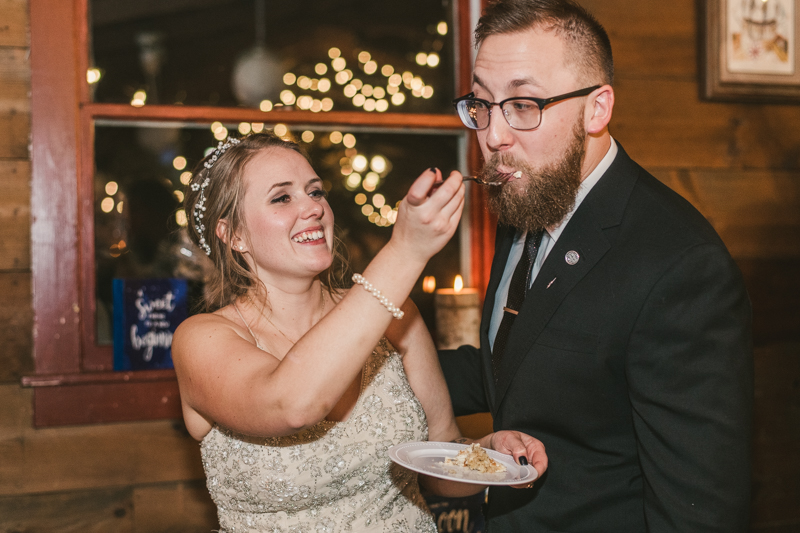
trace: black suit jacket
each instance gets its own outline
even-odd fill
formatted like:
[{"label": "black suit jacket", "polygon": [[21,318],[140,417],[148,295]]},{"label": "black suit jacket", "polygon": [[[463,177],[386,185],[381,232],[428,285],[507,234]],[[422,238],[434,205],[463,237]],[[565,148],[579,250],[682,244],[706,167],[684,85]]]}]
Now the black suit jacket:
[{"label": "black suit jacket", "polygon": [[[491,488],[489,494],[488,517],[490,532],[645,532],[746,531],[750,501],[750,446],[753,388],[750,304],[737,267],[711,225],[691,205],[632,161],[620,146],[615,161],[579,206],[541,268],[510,333],[497,384],[493,384],[488,329],[496,292],[514,238],[514,229],[500,226],[481,325],[481,346],[441,352],[440,357],[457,415],[491,411],[495,429],[519,430],[539,438],[546,446],[550,467],[532,489]],[[572,266],[564,259],[568,251],[577,251],[581,259]]]}]

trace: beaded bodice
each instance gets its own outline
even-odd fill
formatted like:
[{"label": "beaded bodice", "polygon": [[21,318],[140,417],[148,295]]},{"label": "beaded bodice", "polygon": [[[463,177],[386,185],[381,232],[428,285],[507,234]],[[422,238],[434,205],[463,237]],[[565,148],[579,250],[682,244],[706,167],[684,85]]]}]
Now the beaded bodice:
[{"label": "beaded bodice", "polygon": [[286,533],[328,533],[349,531],[436,532],[435,527],[420,495],[415,474],[392,463],[386,451],[393,444],[427,439],[427,424],[424,411],[407,381],[400,356],[384,338],[372,353],[364,369],[361,393],[349,417],[343,422],[323,421],[297,434],[272,438],[252,438],[215,426],[201,442],[201,451],[209,491],[218,508],[221,530],[227,533],[279,532]]}]

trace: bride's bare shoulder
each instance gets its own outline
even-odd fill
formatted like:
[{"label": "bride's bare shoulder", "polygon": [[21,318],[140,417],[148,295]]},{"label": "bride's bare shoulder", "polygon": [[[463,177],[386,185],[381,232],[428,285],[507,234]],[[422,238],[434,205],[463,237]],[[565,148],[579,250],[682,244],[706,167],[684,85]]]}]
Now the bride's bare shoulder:
[{"label": "bride's bare shoulder", "polygon": [[243,337],[228,309],[224,308],[211,313],[201,313],[193,315],[182,322],[176,330],[173,339],[173,348],[203,346],[209,343],[225,342],[231,339]]}]

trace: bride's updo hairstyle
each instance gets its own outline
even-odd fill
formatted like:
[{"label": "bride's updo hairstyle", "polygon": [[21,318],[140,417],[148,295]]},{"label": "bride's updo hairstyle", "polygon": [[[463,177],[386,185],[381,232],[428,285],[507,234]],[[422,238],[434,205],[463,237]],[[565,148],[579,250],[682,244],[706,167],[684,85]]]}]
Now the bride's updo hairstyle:
[{"label": "bride's updo hairstyle", "polygon": [[[205,285],[204,298],[206,311],[210,312],[232,303],[235,299],[252,291],[252,296],[266,304],[266,289],[249,266],[243,254],[230,245],[237,233],[250,242],[249,233],[244,221],[243,203],[245,192],[243,175],[245,167],[254,155],[264,150],[286,149],[294,151],[309,159],[297,144],[283,139],[271,133],[259,133],[246,136],[240,139],[230,138],[198,163],[185,190],[184,207],[188,222],[188,232],[192,241],[210,257],[214,267]],[[339,237],[334,235],[332,266],[319,276],[323,284],[330,291],[337,291],[347,285],[349,267],[343,253],[344,247]],[[224,239],[220,239],[216,234],[217,225],[222,218],[227,221]]]}]

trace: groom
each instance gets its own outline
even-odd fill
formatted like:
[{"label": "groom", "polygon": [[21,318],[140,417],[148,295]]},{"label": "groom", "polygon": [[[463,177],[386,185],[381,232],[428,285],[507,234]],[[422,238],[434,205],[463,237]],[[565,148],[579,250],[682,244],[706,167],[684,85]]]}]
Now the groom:
[{"label": "groom", "polygon": [[[488,6],[476,29],[477,52],[471,93],[455,103],[464,125],[475,130],[486,163],[483,177],[509,180],[504,187],[488,188],[490,208],[499,218],[494,259],[483,312],[480,348],[467,346],[440,355],[457,416],[490,411],[496,429],[515,429],[538,437],[547,447],[549,468],[532,489],[490,488],[487,515],[490,533],[521,531],[564,532],[635,532],[746,531],[750,501],[750,440],[753,386],[749,302],[739,272],[721,240],[703,217],[688,203],[632,161],[607,130],[614,106],[612,54],[607,33],[591,15],[570,0],[501,0]],[[665,114],[676,103],[662,102]]]}]

